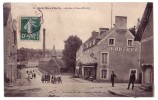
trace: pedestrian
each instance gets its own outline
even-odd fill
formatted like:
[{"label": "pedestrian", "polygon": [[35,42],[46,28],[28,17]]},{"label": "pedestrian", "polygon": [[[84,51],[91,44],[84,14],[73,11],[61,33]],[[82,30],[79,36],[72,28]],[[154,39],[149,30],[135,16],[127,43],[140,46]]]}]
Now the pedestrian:
[{"label": "pedestrian", "polygon": [[62,85],[62,81],[61,76],[60,74],[58,77],[58,83],[61,83]]},{"label": "pedestrian", "polygon": [[27,80],[30,86],[31,81],[30,80],[30,73],[27,78]]},{"label": "pedestrian", "polygon": [[51,79],[51,83],[54,83],[54,75],[52,75]]},{"label": "pedestrian", "polygon": [[114,71],[112,71],[111,78],[112,87],[114,87],[114,81],[117,76],[114,74]]},{"label": "pedestrian", "polygon": [[45,83],[47,83],[48,77],[47,79],[47,74],[45,74]]},{"label": "pedestrian", "polygon": [[28,71],[27,69],[27,73],[28,75]]},{"label": "pedestrian", "polygon": [[32,75],[31,79],[35,78],[34,77],[34,73],[32,73]]},{"label": "pedestrian", "polygon": [[130,87],[131,82],[132,84],[132,91],[134,89],[134,85],[136,77],[135,79],[135,72],[134,72],[132,73],[131,74],[129,80],[128,87],[127,89],[131,88]]},{"label": "pedestrian", "polygon": [[50,74],[48,74],[47,77],[47,83],[50,83]]},{"label": "pedestrian", "polygon": [[45,76],[43,73],[41,78],[42,84],[43,82],[44,84]]},{"label": "pedestrian", "polygon": [[36,74],[34,72],[34,78],[36,78]]}]

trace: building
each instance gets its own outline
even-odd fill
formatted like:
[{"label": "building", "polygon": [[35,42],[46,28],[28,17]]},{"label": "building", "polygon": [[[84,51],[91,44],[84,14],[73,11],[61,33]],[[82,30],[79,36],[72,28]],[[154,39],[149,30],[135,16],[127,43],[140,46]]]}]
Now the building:
[{"label": "building", "polygon": [[30,61],[32,60],[28,60],[27,68],[28,67],[37,67],[39,65],[39,61],[35,60]]},{"label": "building", "polygon": [[151,89],[152,89],[154,80],[153,75],[154,70],[153,67],[154,67],[153,62],[154,62],[153,59],[154,58],[153,55],[153,3],[147,3],[145,10],[139,25],[138,27],[136,36],[135,41],[140,41],[141,45],[141,50],[140,61],[140,65],[143,73],[142,76],[142,85],[150,88]]},{"label": "building", "polygon": [[51,74],[59,74],[63,72],[66,72],[66,67],[64,62],[60,57],[58,58],[55,48],[55,46],[54,44],[52,52],[51,57],[47,58],[41,58],[39,61],[39,68],[40,68],[45,71]]},{"label": "building", "polygon": [[78,75],[78,76],[83,78],[88,79],[91,77],[96,80],[105,81],[110,81],[111,70],[112,71],[114,71],[117,76],[116,81],[119,82],[128,82],[129,78],[129,75],[134,72],[136,75],[136,80],[139,81],[139,75],[141,75],[141,70],[139,66],[139,60],[138,62],[140,51],[140,44],[138,41],[134,41],[134,37],[131,32],[127,29],[127,17],[121,16],[116,16],[115,19],[115,27],[110,29],[106,28],[100,28],[100,31],[98,32],[93,31],[91,36],[80,48],[77,52],[76,56],[76,71]]},{"label": "building", "polygon": [[3,23],[4,29],[4,78],[6,83],[12,82],[11,83],[15,81],[17,77],[17,31],[16,22],[17,24],[16,20],[14,20],[12,19],[11,10],[11,4],[9,3],[4,3],[3,8],[3,15],[4,25]]}]

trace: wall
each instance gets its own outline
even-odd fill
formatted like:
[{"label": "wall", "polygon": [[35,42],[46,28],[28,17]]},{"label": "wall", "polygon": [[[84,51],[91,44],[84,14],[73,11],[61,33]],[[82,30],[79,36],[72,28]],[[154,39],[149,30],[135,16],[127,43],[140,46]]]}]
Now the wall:
[{"label": "wall", "polygon": [[151,14],[149,18],[148,23],[144,31],[141,42],[141,54],[142,62],[140,63],[145,64],[152,64],[153,66],[153,36],[152,38],[153,34],[153,12],[151,12]]},{"label": "wall", "polygon": [[[17,76],[17,43],[16,39],[17,41],[16,37],[17,39],[16,34],[16,28],[17,27],[13,26],[17,24],[13,22],[12,19],[11,13],[10,12],[7,20],[7,24],[4,27],[4,73],[8,79],[9,78],[13,83],[16,80]],[[15,29],[12,28],[14,27]],[[15,30],[15,34],[14,32]]]},{"label": "wall", "polygon": [[[154,60],[153,47],[153,11],[152,11],[149,18],[148,22],[143,34],[141,42],[141,66],[146,65],[152,65],[152,67],[154,67],[153,62],[154,64]],[[147,68],[148,69],[143,70],[143,81],[142,79],[143,83],[142,83],[143,85],[150,84],[152,87],[153,85],[153,80],[154,82],[153,74],[154,76],[153,68]]]}]

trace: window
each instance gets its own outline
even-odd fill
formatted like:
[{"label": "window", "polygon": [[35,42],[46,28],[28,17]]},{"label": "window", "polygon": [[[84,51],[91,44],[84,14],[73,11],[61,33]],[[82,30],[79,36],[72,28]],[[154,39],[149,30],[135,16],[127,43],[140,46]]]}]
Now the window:
[{"label": "window", "polygon": [[108,42],[109,46],[114,46],[115,44],[115,39],[110,38]]},{"label": "window", "polygon": [[102,53],[101,56],[101,63],[104,64],[108,64],[108,53]]},{"label": "window", "polygon": [[132,47],[133,45],[133,40],[129,39],[128,38],[127,45],[128,47]]},{"label": "window", "polygon": [[89,44],[89,47],[93,46],[92,45],[91,41]]},{"label": "window", "polygon": [[95,40],[93,40],[93,45],[95,45]]},{"label": "window", "polygon": [[105,69],[104,68],[101,72],[101,78],[105,79],[106,77],[107,79],[107,70]]},{"label": "window", "polygon": [[108,79],[108,69],[106,68],[101,68],[100,71],[100,79]]}]

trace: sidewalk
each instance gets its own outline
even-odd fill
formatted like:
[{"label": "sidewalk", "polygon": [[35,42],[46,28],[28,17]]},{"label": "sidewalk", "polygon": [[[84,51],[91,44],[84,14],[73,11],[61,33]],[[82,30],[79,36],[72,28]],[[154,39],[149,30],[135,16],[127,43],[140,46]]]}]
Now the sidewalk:
[{"label": "sidewalk", "polygon": [[72,79],[83,83],[88,83],[93,81],[86,80],[81,78],[72,78]]},{"label": "sidewalk", "polygon": [[127,89],[127,85],[129,84],[121,83],[123,84],[118,84],[116,83],[115,87],[110,87],[112,88],[108,89],[108,92],[114,95],[125,97],[153,97],[153,93],[151,92],[147,92],[143,90],[140,89],[141,85],[140,84],[136,84],[133,91],[131,88],[128,90]]}]

